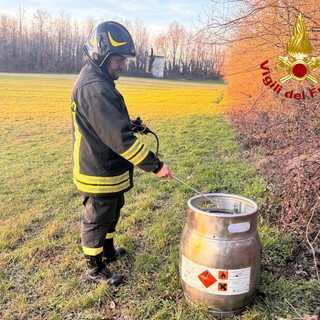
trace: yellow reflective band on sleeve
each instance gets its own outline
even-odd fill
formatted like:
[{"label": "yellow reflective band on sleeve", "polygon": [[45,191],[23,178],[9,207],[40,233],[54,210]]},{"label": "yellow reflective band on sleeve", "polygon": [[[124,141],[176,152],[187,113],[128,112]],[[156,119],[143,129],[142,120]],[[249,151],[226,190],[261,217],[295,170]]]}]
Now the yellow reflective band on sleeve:
[{"label": "yellow reflective band on sleeve", "polygon": [[111,232],[113,233],[107,233],[105,239],[112,239],[114,237],[115,233],[116,232]]},{"label": "yellow reflective band on sleeve", "polygon": [[119,155],[128,160],[140,149],[142,145],[142,143],[137,139],[126,151]]},{"label": "yellow reflective band on sleeve", "polygon": [[103,247],[95,248],[91,248],[83,246],[82,249],[83,249],[83,253],[90,256],[96,256],[102,252],[103,252]]},{"label": "yellow reflective band on sleeve", "polygon": [[130,159],[129,161],[133,163],[135,165],[137,165],[144,160],[147,156],[149,152],[149,150],[145,147],[147,146],[143,146],[143,147],[136,156]]},{"label": "yellow reflective band on sleeve", "polygon": [[132,164],[137,165],[143,161],[147,156],[149,152],[149,151],[143,143],[142,143],[137,139],[130,148],[127,149],[124,153],[120,154],[121,156],[132,163]]}]

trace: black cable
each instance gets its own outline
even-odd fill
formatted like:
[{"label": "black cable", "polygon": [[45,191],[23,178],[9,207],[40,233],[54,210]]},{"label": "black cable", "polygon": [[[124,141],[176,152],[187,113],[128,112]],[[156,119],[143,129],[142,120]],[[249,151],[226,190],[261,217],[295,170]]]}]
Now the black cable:
[{"label": "black cable", "polygon": [[156,146],[157,144],[155,156],[158,157],[159,145],[159,141],[158,137],[154,132],[149,129],[149,133],[151,133],[156,139]]}]

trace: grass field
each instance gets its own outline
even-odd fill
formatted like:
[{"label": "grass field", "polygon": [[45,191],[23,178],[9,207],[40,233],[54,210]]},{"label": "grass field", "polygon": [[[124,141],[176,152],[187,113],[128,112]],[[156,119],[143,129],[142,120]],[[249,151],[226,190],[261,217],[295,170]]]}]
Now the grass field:
[{"label": "grass field", "polygon": [[[81,199],[72,183],[71,142],[71,125],[69,99],[75,75],[0,74],[1,155],[0,162],[0,251],[0,319],[121,319],[125,320],[170,319],[192,320],[213,319],[205,308],[190,305],[185,301],[179,279],[178,258],[180,236],[185,223],[187,200],[193,195],[192,191],[175,181],[158,180],[154,175],[135,170],[135,188],[126,194],[126,205],[123,210],[115,241],[128,249],[128,255],[121,260],[112,264],[110,268],[127,275],[126,285],[116,288],[85,282],[82,277],[85,267],[80,244],[79,233],[82,210]],[[265,200],[265,186],[252,165],[243,156],[236,144],[233,130],[225,119],[223,113],[227,101],[223,99],[218,105],[213,102],[223,93],[224,85],[220,84],[121,78],[116,86],[124,94],[131,117],[139,115],[153,131],[157,132],[160,140],[160,158],[169,163],[175,175],[203,192],[219,192],[240,194],[261,203]],[[286,266],[293,258],[294,246],[290,237],[279,233],[276,227],[268,224],[262,211],[259,230],[263,245],[263,265],[260,284],[252,306],[240,316],[231,319],[255,319],[259,320],[300,319],[306,315],[320,313],[319,290],[316,280],[299,278],[286,272]],[[152,136],[142,136],[153,150],[156,143]]]}]

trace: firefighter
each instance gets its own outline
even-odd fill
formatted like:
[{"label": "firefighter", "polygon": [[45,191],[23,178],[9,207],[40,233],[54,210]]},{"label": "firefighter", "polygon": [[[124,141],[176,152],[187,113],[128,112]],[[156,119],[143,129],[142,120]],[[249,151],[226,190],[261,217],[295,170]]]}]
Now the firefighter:
[{"label": "firefighter", "polygon": [[126,57],[135,57],[134,43],[131,36],[125,27],[115,21],[106,21],[97,25],[93,31],[90,39],[84,44],[83,48],[86,55],[86,63],[77,78],[73,88],[71,108],[73,129],[73,180],[78,190],[83,196],[84,211],[81,226],[81,243],[87,265],[86,278],[96,282],[101,282],[117,286],[123,282],[124,277],[109,270],[106,264],[117,259],[127,251],[121,247],[115,247],[113,240],[121,209],[124,204],[124,193],[133,187],[133,170],[135,166],[147,172],[152,172],[160,178],[172,179],[172,174],[168,165],[160,161],[148,147],[137,138],[132,130],[132,124],[122,95],[116,90],[115,83],[125,66]]}]

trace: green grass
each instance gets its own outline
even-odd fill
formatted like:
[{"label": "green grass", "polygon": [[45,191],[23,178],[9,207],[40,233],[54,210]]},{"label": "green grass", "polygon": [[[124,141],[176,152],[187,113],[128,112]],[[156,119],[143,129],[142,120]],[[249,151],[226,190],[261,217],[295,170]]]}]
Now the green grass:
[{"label": "green grass", "polygon": [[[1,155],[0,162],[0,220],[0,319],[142,319],[169,319],[194,320],[213,319],[205,308],[191,305],[185,301],[179,279],[178,258],[180,236],[186,221],[187,201],[194,193],[176,181],[158,180],[154,175],[135,170],[135,188],[126,194],[126,205],[123,210],[115,241],[128,249],[128,255],[121,260],[112,264],[110,268],[126,275],[127,279],[126,285],[116,288],[85,282],[82,277],[85,267],[80,244],[79,233],[82,210],[81,199],[72,183],[71,142],[71,125],[69,105],[69,98],[75,76],[57,75],[34,75],[0,74]],[[125,96],[130,113],[138,115],[147,120],[147,125],[158,134],[160,141],[160,157],[169,164],[175,175],[202,192],[214,192],[233,193],[248,197],[262,204],[265,200],[265,186],[248,160],[243,158],[234,139],[234,132],[223,116],[224,100],[218,105],[211,103],[223,91],[224,86],[220,84],[196,83],[124,78],[119,81],[119,89]],[[280,233],[275,226],[265,226],[262,220],[259,229],[264,249],[262,274],[259,289],[252,305],[243,315],[231,318],[235,320],[244,319],[274,320],[278,317],[299,318],[292,306],[302,315],[320,313],[319,286],[314,279],[302,281],[285,272],[287,263],[292,259],[294,244],[291,238]],[[151,148],[155,149],[155,142],[152,136],[142,136]]]}]

